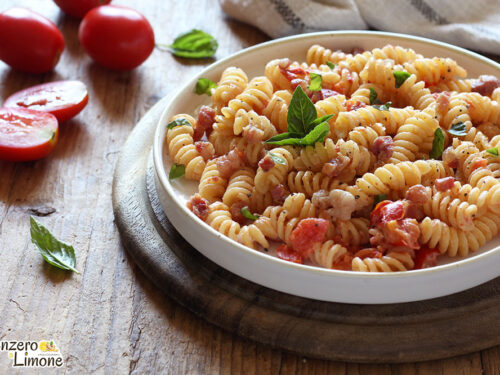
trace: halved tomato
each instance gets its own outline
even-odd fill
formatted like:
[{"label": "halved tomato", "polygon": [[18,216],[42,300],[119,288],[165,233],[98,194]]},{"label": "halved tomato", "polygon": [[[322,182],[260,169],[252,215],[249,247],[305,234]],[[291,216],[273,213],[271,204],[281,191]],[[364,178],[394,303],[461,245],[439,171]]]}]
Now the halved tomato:
[{"label": "halved tomato", "polygon": [[69,120],[78,114],[88,104],[88,93],[85,84],[79,81],[57,81],[42,84],[27,88],[15,93],[6,99],[3,107],[11,107],[26,108],[53,114],[60,123]]},{"label": "halved tomato", "polygon": [[41,112],[28,109],[16,108],[0,108],[0,159],[10,161],[29,161],[39,159],[49,154],[54,148],[57,142],[58,136],[58,122],[55,116],[49,113]]}]

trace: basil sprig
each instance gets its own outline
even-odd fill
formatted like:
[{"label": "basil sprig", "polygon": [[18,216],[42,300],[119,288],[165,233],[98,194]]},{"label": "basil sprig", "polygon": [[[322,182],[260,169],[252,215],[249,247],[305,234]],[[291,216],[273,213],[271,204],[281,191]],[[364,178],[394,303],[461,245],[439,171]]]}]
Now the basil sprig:
[{"label": "basil sprig", "polygon": [[30,230],[32,243],[37,247],[44,260],[48,263],[58,268],[79,273],[75,268],[76,262],[75,252],[73,246],[60,241],[52,235],[50,231],[40,223],[31,215],[30,220],[31,229]]},{"label": "basil sprig", "polygon": [[328,115],[317,118],[317,112],[315,106],[299,85],[295,90],[289,105],[287,118],[288,128],[288,132],[279,134],[265,141],[265,143],[275,145],[288,145],[305,146],[312,145],[317,142],[322,142],[330,130],[328,122],[334,115]]},{"label": "basil sprig", "polygon": [[177,126],[192,126],[190,122],[184,118],[177,118],[177,119],[167,124],[167,129],[171,129]]},{"label": "basil sprig", "polygon": [[260,215],[252,214],[248,206],[243,206],[240,211],[242,215],[246,218],[250,220],[254,220],[254,221],[258,219]]},{"label": "basil sprig", "polygon": [[431,159],[439,159],[441,156],[443,152],[444,148],[444,134],[442,130],[438,127],[435,131],[434,133],[434,137],[431,151],[429,155]]},{"label": "basil sprig", "polygon": [[212,89],[214,89],[218,87],[216,83],[207,78],[199,78],[196,84],[195,89],[195,93],[199,95],[206,94],[210,96],[211,96],[212,92]]},{"label": "basil sprig", "polygon": [[401,87],[404,82],[409,78],[411,74],[409,72],[403,71],[394,71],[393,74],[395,78],[395,88],[397,88]]},{"label": "basil sprig", "polygon": [[462,122],[457,122],[459,123],[452,124],[449,130],[447,131],[451,134],[457,136],[463,136],[467,134],[466,125]]},{"label": "basil sprig", "polygon": [[175,56],[189,58],[206,58],[214,56],[218,47],[218,43],[214,37],[204,31],[193,29],[178,36],[171,45],[167,46]]},{"label": "basil sprig", "polygon": [[181,164],[174,163],[171,168],[169,174],[169,180],[171,180],[179,178],[185,175],[185,166]]},{"label": "basil sprig", "polygon": [[322,87],[322,78],[321,74],[315,73],[310,73],[310,84],[308,88],[309,90],[314,91],[321,91]]}]

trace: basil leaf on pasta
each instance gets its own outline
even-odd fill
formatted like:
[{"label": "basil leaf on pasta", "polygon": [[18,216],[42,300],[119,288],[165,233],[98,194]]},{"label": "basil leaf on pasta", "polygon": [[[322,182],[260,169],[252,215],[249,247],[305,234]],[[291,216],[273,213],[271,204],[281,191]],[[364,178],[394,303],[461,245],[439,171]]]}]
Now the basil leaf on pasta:
[{"label": "basil leaf on pasta", "polygon": [[191,124],[184,118],[179,118],[167,124],[167,128],[170,129],[171,129],[177,126],[190,126],[191,128]]},{"label": "basil leaf on pasta", "polygon": [[323,122],[315,127],[315,128],[299,141],[302,146],[314,145],[317,142],[323,142],[326,136],[330,130],[330,126],[327,122]]},{"label": "basil leaf on pasta", "polygon": [[434,138],[431,151],[429,155],[431,159],[439,159],[441,156],[443,152],[444,148],[444,135],[442,130],[438,127],[435,131],[434,134]]},{"label": "basil leaf on pasta", "polygon": [[328,67],[332,70],[334,70],[334,69],[336,65],[333,63],[329,61],[327,61],[325,62]]},{"label": "basil leaf on pasta", "polygon": [[197,82],[195,88],[195,93],[199,95],[206,94],[210,96],[211,96],[211,90],[217,88],[217,84],[209,79],[207,78],[199,78]]},{"label": "basil leaf on pasta", "polygon": [[254,221],[258,219],[260,215],[252,214],[248,206],[243,206],[240,211],[242,215],[246,218],[250,220],[254,220]]},{"label": "basil leaf on pasta", "polygon": [[293,133],[297,133],[303,136],[307,134],[308,125],[317,118],[316,108],[312,102],[302,89],[301,86],[297,86],[294,92],[289,105],[287,117],[288,131]]},{"label": "basil leaf on pasta", "polygon": [[169,180],[171,180],[179,178],[185,175],[185,166],[181,164],[174,163],[171,168],[169,174]]},{"label": "basil leaf on pasta", "polygon": [[263,143],[273,144],[277,144],[274,142],[276,142],[291,138],[301,138],[302,135],[301,134],[293,133],[286,132],[286,133],[277,134],[277,135],[270,138]]},{"label": "basil leaf on pasta", "polygon": [[371,87],[369,88],[370,92],[369,97],[370,105],[378,104],[382,104],[380,100],[378,99],[378,95],[376,91],[373,87]]},{"label": "basil leaf on pasta", "polygon": [[180,57],[191,58],[207,58],[215,55],[218,45],[217,41],[209,34],[203,31],[195,29],[189,31],[178,36],[174,41],[172,45],[168,46],[173,54]]},{"label": "basil leaf on pasta", "polygon": [[322,78],[321,74],[314,73],[310,73],[310,84],[308,88],[309,90],[314,91],[321,91],[322,87]]},{"label": "basil leaf on pasta", "polygon": [[393,102],[388,102],[384,104],[378,105],[373,105],[373,107],[381,111],[388,111],[392,103]]},{"label": "basil leaf on pasta", "polygon": [[452,124],[449,130],[447,131],[451,134],[457,136],[462,136],[466,135],[466,125],[462,122],[457,122],[459,123]]},{"label": "basil leaf on pasta", "polygon": [[498,148],[496,147],[488,149],[487,148],[486,152],[491,155],[496,156],[498,156],[499,155]]},{"label": "basil leaf on pasta", "polygon": [[379,203],[387,199],[387,195],[385,194],[378,194],[380,195],[375,195],[374,198],[374,206],[375,206]]},{"label": "basil leaf on pasta", "polygon": [[273,161],[274,162],[278,164],[285,165],[287,165],[287,163],[285,159],[278,155],[271,152],[269,152],[269,155]]},{"label": "basil leaf on pasta", "polygon": [[399,88],[410,76],[411,74],[405,71],[394,71],[393,74],[395,78],[395,88]]}]

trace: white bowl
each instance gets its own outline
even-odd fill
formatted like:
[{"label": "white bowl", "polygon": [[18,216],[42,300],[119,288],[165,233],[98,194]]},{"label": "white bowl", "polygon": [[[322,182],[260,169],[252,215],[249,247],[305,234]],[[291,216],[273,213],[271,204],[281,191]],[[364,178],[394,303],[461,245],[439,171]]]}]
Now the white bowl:
[{"label": "white bowl", "polygon": [[250,249],[222,235],[194,215],[186,206],[186,202],[197,189],[197,184],[182,178],[172,181],[168,180],[168,172],[172,163],[165,148],[166,123],[172,115],[180,113],[193,113],[200,105],[209,103],[207,95],[199,96],[192,91],[199,77],[205,77],[217,81],[224,69],[230,66],[240,67],[251,77],[264,74],[265,64],[271,59],[288,57],[294,60],[305,61],[307,48],[317,43],[335,50],[340,49],[349,50],[353,47],[360,47],[368,50],[390,44],[411,48],[427,57],[450,57],[466,68],[470,77],[475,77],[481,74],[491,74],[500,77],[500,65],[484,57],[461,48],[427,39],[392,33],[357,31],[340,31],[300,35],[271,41],[246,49],[213,64],[188,81],[186,85],[174,93],[163,114],[156,131],[153,148],[157,190],[164,210],[170,221],[186,240],[205,256],[222,267],[242,277],[261,285],[280,291],[303,297],[335,302],[373,304],[407,302],[443,296],[470,288],[500,276],[500,235],[488,243],[484,248],[464,259],[457,259],[433,268],[403,272],[383,273],[352,272],[326,269],[288,262],[262,252]]}]

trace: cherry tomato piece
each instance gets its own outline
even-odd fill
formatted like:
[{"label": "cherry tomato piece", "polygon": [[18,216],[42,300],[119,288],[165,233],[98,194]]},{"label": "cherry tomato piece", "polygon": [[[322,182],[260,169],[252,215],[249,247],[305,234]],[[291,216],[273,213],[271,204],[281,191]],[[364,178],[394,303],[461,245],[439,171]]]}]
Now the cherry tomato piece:
[{"label": "cherry tomato piece", "polygon": [[437,249],[432,249],[426,248],[420,250],[416,252],[416,256],[414,269],[419,269],[433,267],[437,265],[437,259],[441,252]]},{"label": "cherry tomato piece", "polygon": [[293,230],[290,235],[289,240],[294,250],[300,253],[303,257],[307,257],[312,253],[314,244],[323,241],[327,231],[329,223],[327,220],[319,218],[307,218],[301,220]]},{"label": "cherry tomato piece", "polygon": [[56,81],[30,87],[15,93],[6,99],[4,103],[4,107],[12,107],[27,108],[39,111],[47,112],[53,114],[57,119],[61,123],[70,119],[77,115],[88,104],[88,94],[86,86],[81,81]]},{"label": "cherry tomato piece", "polygon": [[53,69],[57,63],[64,49],[65,45],[64,39],[61,33],[54,23],[42,16],[28,9],[22,8],[12,8],[0,13],[0,59],[13,68],[22,71],[32,73],[44,73]]},{"label": "cherry tomato piece", "polygon": [[376,206],[372,212],[370,218],[371,225],[375,226],[381,223],[385,223],[389,221],[402,219],[405,214],[405,210],[403,202],[399,201],[391,202],[393,201],[385,200],[376,205]]},{"label": "cherry tomato piece", "polygon": [[54,0],[54,1],[62,11],[63,10],[67,14],[77,18],[82,18],[92,9],[98,6],[108,4],[112,1],[110,0]]},{"label": "cherry tomato piece", "polygon": [[18,108],[0,108],[0,159],[10,161],[28,161],[42,158],[49,154],[54,148],[57,142],[58,134],[58,123],[56,118],[52,114],[28,109]]},{"label": "cherry tomato piece", "polygon": [[118,70],[131,70],[143,63],[149,56],[153,50],[155,43],[153,29],[145,17],[133,9],[121,6],[111,5],[104,5],[90,10],[82,21],[79,28],[79,40],[86,51],[95,62],[107,68]]},{"label": "cherry tomato piece", "polygon": [[276,250],[277,257],[284,260],[289,261],[294,263],[303,264],[303,258],[301,254],[297,252],[296,252],[290,248],[285,244],[284,244],[277,247]]}]

